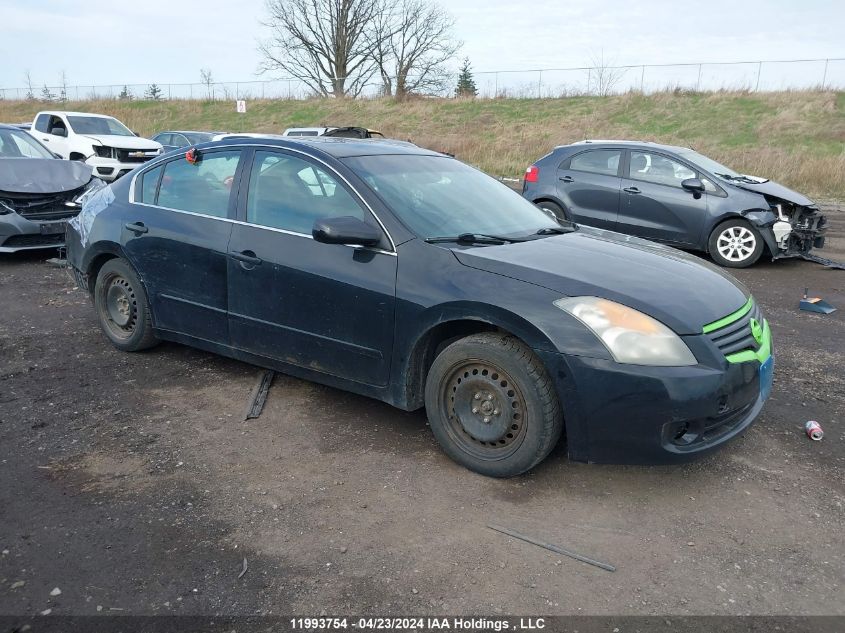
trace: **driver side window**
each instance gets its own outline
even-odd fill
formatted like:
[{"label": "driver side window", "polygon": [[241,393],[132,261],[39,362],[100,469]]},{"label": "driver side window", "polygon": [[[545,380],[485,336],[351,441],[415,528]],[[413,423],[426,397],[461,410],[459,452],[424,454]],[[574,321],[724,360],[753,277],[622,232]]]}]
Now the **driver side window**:
[{"label": "driver side window", "polygon": [[310,235],[316,219],[351,216],[367,222],[367,214],[344,186],[325,170],[310,162],[290,155],[277,152],[257,151],[255,155],[251,172],[247,204],[247,221],[253,224]]}]

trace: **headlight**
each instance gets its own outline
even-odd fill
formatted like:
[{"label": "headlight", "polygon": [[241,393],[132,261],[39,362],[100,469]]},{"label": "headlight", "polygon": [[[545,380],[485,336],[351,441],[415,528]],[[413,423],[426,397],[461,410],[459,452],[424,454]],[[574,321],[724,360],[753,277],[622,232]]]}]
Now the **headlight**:
[{"label": "headlight", "polygon": [[101,146],[94,146],[93,149],[97,156],[105,158],[114,158],[113,152],[114,150],[112,147],[99,145]]},{"label": "headlight", "polygon": [[554,302],[555,306],[567,312],[582,322],[601,340],[618,363],[657,366],[685,366],[698,364],[695,357],[677,334],[655,319],[628,307],[608,300],[595,297],[574,297],[560,299]]}]

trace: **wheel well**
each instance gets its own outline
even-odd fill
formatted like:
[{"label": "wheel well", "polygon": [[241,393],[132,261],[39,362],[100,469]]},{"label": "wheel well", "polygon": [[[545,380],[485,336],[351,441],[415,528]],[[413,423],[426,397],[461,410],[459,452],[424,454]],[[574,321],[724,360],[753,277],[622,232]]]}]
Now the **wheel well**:
[{"label": "wheel well", "polygon": [[104,254],[97,255],[90,264],[87,271],[88,281],[88,290],[93,296],[96,280],[103,265],[109,260],[117,258],[116,254],[108,253],[102,253]]},{"label": "wheel well", "polygon": [[467,319],[442,323],[428,330],[416,343],[411,351],[407,365],[405,389],[406,409],[411,410],[419,409],[424,406],[425,384],[428,372],[435,358],[443,349],[456,340],[474,334],[485,332],[504,332],[504,330],[486,322]]}]

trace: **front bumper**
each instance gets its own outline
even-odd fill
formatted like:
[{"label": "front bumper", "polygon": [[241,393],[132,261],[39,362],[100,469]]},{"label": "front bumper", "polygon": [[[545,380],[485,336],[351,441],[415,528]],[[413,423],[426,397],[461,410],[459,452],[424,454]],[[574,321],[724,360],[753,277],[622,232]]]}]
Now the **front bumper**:
[{"label": "front bumper", "polygon": [[27,219],[15,213],[0,214],[0,253],[8,253],[21,251],[63,247],[65,243],[66,224],[69,218],[56,219],[43,221]]},{"label": "front bumper", "polygon": [[713,451],[747,429],[761,411],[765,398],[761,393],[759,360],[731,364],[725,360],[720,368],[703,365],[684,367],[650,367],[619,364],[613,361],[537,351],[556,384],[564,415],[569,458],[577,461],[625,464],[656,464],[684,462]]},{"label": "front bumper", "polygon": [[95,176],[107,182],[112,182],[125,175],[134,169],[143,165],[149,161],[139,162],[122,162],[113,158],[107,158],[95,156],[91,156],[84,162],[93,167]]}]

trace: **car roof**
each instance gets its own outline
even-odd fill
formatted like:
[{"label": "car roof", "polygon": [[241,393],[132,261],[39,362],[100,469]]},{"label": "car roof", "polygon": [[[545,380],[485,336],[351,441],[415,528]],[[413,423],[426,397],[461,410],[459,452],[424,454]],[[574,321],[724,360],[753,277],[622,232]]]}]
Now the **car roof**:
[{"label": "car roof", "polygon": [[678,152],[681,151],[689,151],[690,148],[665,144],[656,143],[652,141],[628,140],[587,139],[566,145],[559,145],[554,149],[559,149],[573,147],[579,147],[587,145],[606,146],[634,146]]},{"label": "car roof", "polygon": [[[260,137],[242,137],[231,138],[207,144],[215,147],[231,145],[265,145],[283,148],[300,149],[304,146],[322,153],[338,158],[374,155],[420,155],[443,156],[442,153],[422,148],[408,142],[390,139],[357,139],[338,137]],[[201,148],[207,145],[203,144]]]},{"label": "car roof", "polygon": [[154,135],[165,134],[167,133],[172,134],[176,133],[179,134],[195,134],[193,133],[210,134],[214,135],[217,134],[224,134],[224,132],[213,131],[205,130],[164,130],[159,132]]},{"label": "car roof", "polygon": [[116,118],[110,115],[101,114],[85,112],[70,111],[56,110],[42,110],[38,114],[60,115],[75,116],[81,116],[103,118]]}]

